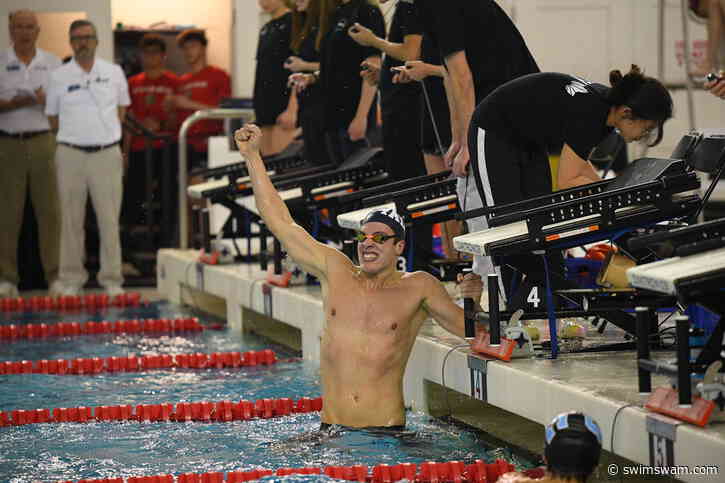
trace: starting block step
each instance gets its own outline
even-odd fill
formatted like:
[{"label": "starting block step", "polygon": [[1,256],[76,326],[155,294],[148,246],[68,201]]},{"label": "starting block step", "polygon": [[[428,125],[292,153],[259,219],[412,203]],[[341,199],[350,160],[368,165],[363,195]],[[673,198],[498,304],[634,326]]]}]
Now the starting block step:
[{"label": "starting block step", "polygon": [[651,411],[669,416],[676,419],[694,424],[701,427],[706,425],[715,407],[715,402],[693,395],[691,407],[681,407],[679,404],[679,396],[676,389],[664,387],[658,387],[653,391],[644,407]]},{"label": "starting block step", "polygon": [[507,334],[515,337],[501,337],[499,345],[493,347],[490,343],[490,334],[487,332],[480,332],[476,337],[473,344],[471,346],[471,350],[479,354],[508,362],[513,358],[530,357],[533,353],[531,340],[527,331],[518,327],[513,327],[506,330]]}]

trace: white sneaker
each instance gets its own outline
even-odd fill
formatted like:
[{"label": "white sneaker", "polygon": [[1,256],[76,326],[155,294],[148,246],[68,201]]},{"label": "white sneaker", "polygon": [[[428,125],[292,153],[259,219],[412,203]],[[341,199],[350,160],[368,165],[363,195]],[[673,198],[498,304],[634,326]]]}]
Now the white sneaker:
[{"label": "white sneaker", "polygon": [[124,289],[119,285],[110,285],[105,287],[105,292],[112,298],[118,295],[121,295],[125,293]]},{"label": "white sneaker", "polygon": [[69,285],[64,284],[59,280],[57,279],[51,283],[49,290],[49,295],[54,297],[59,296],[72,296],[79,295],[81,291],[79,288]]},{"label": "white sneaker", "polygon": [[65,286],[57,279],[50,284],[48,292],[51,297],[55,297],[64,295],[65,290]]},{"label": "white sneaker", "polygon": [[125,277],[140,277],[142,274],[135,266],[130,263],[126,262],[125,261],[122,265],[122,275]]},{"label": "white sneaker", "polygon": [[18,297],[19,293],[16,285],[4,280],[0,281],[0,298],[7,298],[5,297],[11,298]]}]

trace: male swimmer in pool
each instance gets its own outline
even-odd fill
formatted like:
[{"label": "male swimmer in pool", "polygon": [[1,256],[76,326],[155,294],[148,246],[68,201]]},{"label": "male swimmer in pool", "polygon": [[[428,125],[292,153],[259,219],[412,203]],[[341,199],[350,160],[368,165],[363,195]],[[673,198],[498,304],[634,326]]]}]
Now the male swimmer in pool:
[{"label": "male swimmer in pool", "polygon": [[[356,428],[402,428],[406,424],[402,385],[405,367],[419,329],[426,318],[432,317],[444,328],[457,335],[464,337],[464,312],[451,298],[437,279],[425,272],[406,273],[396,270],[397,259],[404,249],[404,227],[398,214],[379,211],[369,216],[358,237],[359,267],[339,251],[317,241],[295,222],[267,175],[259,151],[262,134],[257,126],[248,124],[236,131],[235,138],[239,151],[246,160],[258,209],[267,226],[280,241],[293,260],[320,280],[326,321],[321,342],[321,380],[324,403],[321,419],[324,428],[334,425]],[[479,301],[483,284],[477,275],[468,274],[460,282],[461,295]]]}]

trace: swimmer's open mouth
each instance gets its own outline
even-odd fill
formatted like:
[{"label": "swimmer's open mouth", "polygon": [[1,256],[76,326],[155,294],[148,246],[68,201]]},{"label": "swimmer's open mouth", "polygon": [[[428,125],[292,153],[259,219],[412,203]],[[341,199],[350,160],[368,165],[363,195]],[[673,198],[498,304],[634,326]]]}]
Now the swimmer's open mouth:
[{"label": "swimmer's open mouth", "polygon": [[379,256],[377,253],[373,252],[363,252],[362,256],[364,261],[376,261]]}]

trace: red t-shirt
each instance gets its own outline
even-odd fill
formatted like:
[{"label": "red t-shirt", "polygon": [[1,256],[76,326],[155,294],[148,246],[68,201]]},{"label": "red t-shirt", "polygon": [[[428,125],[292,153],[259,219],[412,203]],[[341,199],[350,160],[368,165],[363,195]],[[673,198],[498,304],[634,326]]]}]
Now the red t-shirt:
[{"label": "red t-shirt", "polygon": [[[182,75],[179,79],[178,93],[187,96],[193,101],[218,107],[222,99],[231,96],[231,78],[226,72],[219,68],[212,66],[208,66],[196,73],[189,73]],[[187,142],[197,151],[203,152],[207,150],[207,144],[208,136],[221,133],[223,128],[223,122],[214,120],[205,120],[194,123],[187,133]],[[195,112],[190,110],[178,110],[178,122],[180,126],[186,118]]]},{"label": "red t-shirt", "polygon": [[[176,93],[179,80],[175,74],[169,71],[164,71],[161,76],[155,79],[151,79],[143,72],[132,77],[128,81],[131,104],[129,111],[140,123],[149,118],[154,118],[162,124],[161,132],[174,132],[176,127],[170,123],[174,119],[163,107],[163,102],[166,96]],[[141,136],[133,136],[131,151],[139,151],[145,149],[145,139]],[[153,143],[155,148],[161,147],[162,141],[158,140]]]}]

